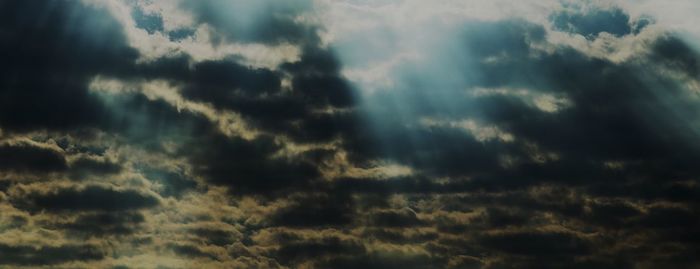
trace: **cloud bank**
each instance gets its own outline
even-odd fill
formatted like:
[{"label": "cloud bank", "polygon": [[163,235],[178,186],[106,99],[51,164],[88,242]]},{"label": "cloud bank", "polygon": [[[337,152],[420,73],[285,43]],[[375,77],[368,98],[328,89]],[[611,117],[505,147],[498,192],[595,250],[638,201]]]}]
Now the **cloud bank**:
[{"label": "cloud bank", "polygon": [[423,1],[226,1],[132,0],[34,1],[0,1],[0,140],[0,267],[21,268],[694,268],[699,267],[700,171],[695,161],[700,159],[700,38],[694,13],[700,6],[692,1],[442,1],[434,4]]}]

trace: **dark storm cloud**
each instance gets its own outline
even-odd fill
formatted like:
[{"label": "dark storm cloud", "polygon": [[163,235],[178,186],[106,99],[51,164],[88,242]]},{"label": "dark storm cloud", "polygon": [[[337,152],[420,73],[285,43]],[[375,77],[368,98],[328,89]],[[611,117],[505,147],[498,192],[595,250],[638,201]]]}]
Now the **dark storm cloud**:
[{"label": "dark storm cloud", "polygon": [[123,135],[128,138],[129,142],[140,145],[147,149],[157,151],[164,151],[162,142],[167,139],[184,143],[216,132],[214,124],[202,115],[179,110],[171,104],[161,99],[152,100],[141,94],[129,95],[109,97],[108,105],[112,110],[111,114],[113,120],[106,129],[114,133]]},{"label": "dark storm cloud", "polygon": [[392,268],[418,269],[441,268],[442,262],[427,255],[405,255],[389,253],[374,253],[369,254],[352,256],[339,256],[322,263],[317,267],[324,268],[336,268],[340,269],[345,268],[365,268],[369,269]]},{"label": "dark storm cloud", "polygon": [[[311,110],[332,107],[344,108],[353,104],[353,88],[341,77],[339,63],[330,50],[318,48],[318,44],[307,44],[299,62],[284,65],[281,72],[264,69],[255,69],[238,64],[231,59],[215,61],[205,61],[195,64],[189,70],[187,58],[174,58],[158,61],[142,67],[146,74],[155,77],[163,77],[179,81],[185,85],[182,94],[191,99],[210,103],[221,109],[228,109],[241,113],[253,126],[286,135],[296,140],[307,142],[317,142],[328,141],[350,130],[358,124],[357,116],[351,113],[331,114],[313,114]],[[182,154],[190,156],[197,172],[205,177],[209,182],[229,186],[232,192],[256,194],[271,194],[281,190],[302,188],[317,181],[320,175],[316,164],[304,159],[292,160],[272,157],[282,147],[266,134],[249,141],[239,138],[230,138],[217,134],[209,134],[199,133]],[[293,91],[282,93],[280,85],[284,72],[291,74]],[[145,115],[159,114],[150,112]]]},{"label": "dark storm cloud", "polygon": [[91,261],[104,259],[105,255],[100,249],[92,245],[72,245],[50,246],[20,245],[11,245],[0,243],[0,264],[19,266],[53,265],[73,261]]},{"label": "dark storm cloud", "polygon": [[211,259],[215,260],[219,259],[215,255],[206,252],[196,246],[192,245],[182,244],[171,244],[167,247],[179,256],[189,257],[194,258],[198,257]]},{"label": "dark storm cloud", "polygon": [[631,199],[642,199],[652,201],[657,200],[686,203],[695,204],[700,201],[698,194],[700,194],[700,188],[692,182],[678,182],[669,180],[665,182],[650,181],[640,182],[622,182],[607,184],[597,184],[589,186],[587,191],[592,194],[597,196],[610,198],[611,197],[621,197]]},{"label": "dark storm cloud", "polygon": [[304,99],[309,105],[315,105],[321,107],[326,106],[339,107],[341,108],[353,105],[355,96],[349,82],[342,77],[340,73],[341,64],[331,50],[319,48],[320,43],[304,46],[300,61],[293,63],[285,64],[282,68],[293,74],[292,86]]},{"label": "dark storm cloud", "polygon": [[486,214],[484,214],[485,222],[488,227],[492,227],[523,226],[527,225],[531,217],[529,212],[514,210],[509,210],[498,208],[487,208]]},{"label": "dark storm cloud", "polygon": [[[352,131],[361,123],[358,115],[352,111],[343,113],[323,114],[314,111],[332,108],[353,108],[357,103],[355,89],[340,75],[340,64],[333,51],[318,47],[319,43],[304,45],[300,61],[283,65],[280,71],[253,68],[237,63],[232,59],[205,61],[195,64],[191,70],[187,68],[189,64],[187,58],[176,58],[157,62],[143,68],[146,73],[150,73],[155,77],[165,77],[185,84],[182,94],[189,99],[210,103],[221,109],[229,109],[240,113],[255,127],[285,134],[296,140],[304,142],[313,142],[328,141],[343,135],[353,135]],[[291,76],[292,91],[282,91],[281,82],[285,76]]]},{"label": "dark storm cloud", "polygon": [[687,74],[692,77],[697,77],[700,72],[700,59],[697,52],[682,40],[677,37],[671,36],[665,36],[655,41],[652,47],[652,60],[656,60],[663,65]]},{"label": "dark storm cloud", "polygon": [[[341,74],[341,65],[331,48],[322,48],[318,40],[307,40],[303,45],[299,61],[284,64],[276,71],[263,68],[255,68],[238,63],[235,57],[218,60],[207,60],[196,63],[187,55],[160,58],[152,62],[139,65],[132,72],[150,79],[167,79],[182,87],[181,94],[190,100],[208,103],[219,109],[233,111],[241,114],[251,127],[287,136],[296,141],[308,143],[326,142],[342,137],[353,137],[362,123],[360,115],[352,110],[358,102],[356,91]],[[146,111],[138,114],[146,118],[143,122],[138,122],[131,112],[114,115],[113,129],[120,132],[131,125],[137,125],[126,130],[137,129],[134,133],[128,133],[130,137],[152,134],[138,132],[137,128],[154,124],[162,125],[157,130],[166,129],[178,125],[167,122],[172,120],[189,122],[186,114],[154,111],[149,110],[167,110],[155,101],[139,100],[139,96],[128,99],[113,101],[115,105]],[[291,90],[283,89],[281,85],[284,78],[291,78]],[[319,113],[326,109],[350,109],[339,113]],[[180,126],[181,130],[207,130],[207,126],[189,128]],[[206,131],[195,133],[195,137],[206,136]],[[305,27],[300,24],[293,24],[297,27]]]},{"label": "dark storm cloud", "polygon": [[88,175],[94,175],[103,176],[107,175],[116,174],[122,171],[123,167],[116,163],[104,160],[98,160],[87,158],[81,158],[71,163],[70,168],[73,175],[78,178]]},{"label": "dark storm cloud", "polygon": [[403,230],[394,230],[379,228],[368,228],[363,231],[362,237],[371,238],[371,239],[394,244],[415,244],[428,243],[439,238],[439,234],[435,232],[428,232],[409,234],[403,232]]},{"label": "dark storm cloud", "polygon": [[39,211],[43,210],[60,212],[63,211],[118,211],[147,208],[157,206],[159,202],[158,198],[151,195],[128,189],[122,190],[104,186],[96,185],[90,185],[83,187],[62,187],[46,191],[36,190],[32,190],[26,191],[17,197],[13,197],[15,203],[19,206],[34,211]]},{"label": "dark storm cloud", "polygon": [[363,244],[369,238],[361,239],[352,239],[339,237],[331,235],[323,235],[319,237],[310,238],[288,233],[282,232],[277,234],[275,241],[280,247],[272,251],[269,255],[285,266],[296,267],[306,264],[313,264],[314,268],[356,268],[360,267],[375,268],[396,268],[400,267],[413,268],[439,268],[443,261],[437,258],[421,254],[408,254],[404,253],[369,249]]},{"label": "dark storm cloud", "polygon": [[88,93],[86,84],[93,75],[104,72],[119,72],[131,65],[138,55],[137,51],[128,47],[120,24],[104,10],[86,6],[76,1],[30,1],[17,2],[3,1],[0,5],[0,30],[0,50],[4,54],[1,66],[0,84],[0,122],[5,130],[57,129],[62,130],[89,125],[98,125],[108,113],[98,98]]},{"label": "dark storm cloud", "polygon": [[[647,227],[658,228],[682,228],[680,227],[688,228],[693,227],[698,224],[697,214],[696,210],[691,210],[680,208],[667,208],[661,207],[659,208],[653,208],[643,217],[639,220],[639,224]],[[693,239],[697,239],[696,235]]]},{"label": "dark storm cloud", "polygon": [[[180,140],[192,138],[199,148],[193,150],[193,161],[211,182],[227,185],[240,192],[265,192],[292,186],[299,187],[317,179],[318,173],[313,165],[304,161],[275,160],[270,157],[280,147],[264,136],[251,142],[237,139],[215,138],[213,143],[200,143],[215,131],[196,116],[178,111],[171,105],[159,100],[148,100],[143,96],[98,96],[87,92],[86,85],[91,77],[98,74],[138,80],[140,76],[150,79],[169,79],[184,84],[182,94],[189,99],[211,103],[217,108],[228,109],[241,113],[253,126],[286,134],[295,139],[308,142],[333,139],[348,128],[342,127],[348,122],[354,123],[354,115],[312,115],[312,110],[333,107],[344,108],[353,105],[352,88],[340,75],[340,64],[330,50],[320,48],[317,36],[307,25],[291,21],[293,13],[300,12],[309,6],[291,4],[287,7],[269,6],[285,14],[269,17],[269,21],[284,20],[284,32],[293,31],[306,32],[303,38],[293,33],[289,35],[273,32],[272,37],[285,36],[285,42],[300,43],[304,48],[299,62],[286,64],[278,71],[246,67],[230,59],[206,61],[195,64],[185,55],[135,65],[136,51],[125,45],[125,39],[116,21],[106,14],[98,18],[105,29],[52,29],[37,27],[36,31],[68,32],[67,42],[74,42],[69,38],[71,32],[84,35],[98,30],[106,37],[90,38],[75,38],[77,43],[86,40],[87,49],[73,52],[72,48],[82,46],[77,44],[65,48],[50,39],[40,43],[58,47],[42,48],[41,53],[67,55],[60,58],[46,57],[45,70],[51,70],[60,65],[72,66],[71,73],[66,75],[74,85],[70,87],[73,97],[86,96],[90,101],[63,104],[50,116],[57,116],[64,112],[59,109],[76,110],[85,104],[95,108],[89,111],[81,110],[75,115],[63,115],[59,118],[79,121],[75,125],[55,126],[60,129],[88,125],[97,126],[126,136],[130,141],[154,150],[162,150],[160,141],[167,138]],[[162,22],[151,14],[146,14],[138,8],[133,8],[137,26],[152,32],[160,31]],[[68,8],[49,5],[46,9],[58,15],[50,18],[54,27],[64,27]],[[89,7],[76,5],[74,12],[90,26],[95,19],[83,11]],[[291,75],[293,92],[280,93],[281,77]],[[60,96],[48,96],[43,93],[54,85],[40,85],[35,87],[40,96],[60,103]],[[85,161],[78,161],[75,166],[85,166],[74,174],[80,176],[97,171],[95,165],[83,165]],[[211,9],[214,4],[201,2],[190,6],[199,12],[219,12]],[[219,32],[232,28],[227,24],[209,22]],[[59,124],[60,120],[51,120],[48,124],[38,123],[37,128],[45,128],[52,124]],[[167,195],[176,194],[187,185],[166,191]],[[46,93],[68,95],[67,91],[56,89]],[[267,4],[249,4],[255,7],[267,8]],[[22,83],[30,81],[47,81],[43,79],[32,80],[21,79]],[[96,117],[84,122],[80,117]],[[30,91],[18,90],[10,93],[25,93]],[[263,22],[260,27],[274,27]],[[231,5],[248,6],[245,2]],[[241,150],[248,152],[247,157],[243,157]],[[18,48],[23,39],[16,39]],[[186,184],[180,179],[175,185]],[[22,124],[29,124],[29,120],[21,120]],[[47,38],[40,32],[36,36]],[[99,59],[101,66],[93,64]],[[240,164],[231,167],[230,162]],[[37,118],[45,119],[44,113]],[[107,37],[115,40],[100,40]],[[34,72],[32,76],[44,74]],[[255,33],[265,33],[256,29]],[[76,57],[68,57],[74,52]]]},{"label": "dark storm cloud", "polygon": [[231,244],[237,242],[237,235],[233,232],[228,230],[222,229],[211,228],[201,227],[193,228],[188,231],[204,240],[209,244],[220,246],[226,246]]},{"label": "dark storm cloud", "polygon": [[602,203],[591,205],[591,213],[586,218],[587,221],[601,225],[622,228],[627,226],[631,218],[634,218],[640,216],[642,212],[638,209],[632,206],[620,202]]},{"label": "dark storm cloud", "polygon": [[319,240],[311,241],[301,241],[284,243],[274,254],[278,261],[284,264],[298,264],[304,261],[321,259],[325,256],[345,255],[349,256],[362,255],[366,252],[365,247],[357,242],[348,241],[335,237],[327,237]]},{"label": "dark storm cloud", "polygon": [[337,179],[333,186],[335,192],[366,193],[373,193],[383,195],[398,193],[427,193],[462,192],[475,189],[471,184],[460,184],[457,182],[450,182],[442,184],[434,182],[427,178],[423,177],[407,176],[409,177],[398,177],[390,178],[390,180],[380,181],[368,179],[346,178]]},{"label": "dark storm cloud", "polygon": [[[383,132],[387,140],[382,146],[389,148],[388,153],[393,158],[412,167],[416,167],[438,175],[449,175],[453,176],[476,173],[486,170],[498,169],[498,158],[497,154],[498,148],[507,147],[494,142],[480,142],[466,134],[463,130],[439,128],[415,128],[399,127],[392,131]],[[377,152],[374,148],[368,157],[378,157],[387,156],[386,152]]]},{"label": "dark storm cloud", "polygon": [[[152,78],[165,78],[183,83],[182,95],[190,99],[210,103],[221,109],[229,109],[239,113],[254,127],[285,134],[298,141],[309,142],[328,141],[343,135],[351,135],[360,118],[354,113],[319,114],[315,111],[336,108],[353,108],[357,103],[357,94],[351,85],[341,74],[341,64],[332,48],[322,46],[316,25],[294,20],[296,16],[311,10],[311,3],[304,1],[280,4],[263,1],[254,3],[239,1],[202,1],[196,3],[182,2],[182,6],[187,10],[192,11],[199,22],[211,25],[216,32],[235,42],[289,43],[301,47],[301,55],[298,61],[283,64],[275,71],[263,68],[255,68],[239,63],[235,57],[192,63],[188,56],[182,56],[159,59],[150,64],[139,67],[139,73]],[[281,89],[281,81],[286,78],[291,79],[291,91]],[[244,11],[250,12],[239,16],[230,16],[232,12]]]},{"label": "dark storm cloud", "polygon": [[186,88],[182,94],[196,100],[202,100],[211,102],[218,107],[227,107],[238,97],[252,96],[257,97],[262,95],[275,94],[280,90],[280,75],[272,71],[265,69],[253,69],[241,65],[231,60],[223,60],[219,61],[208,61],[197,64],[193,68],[189,82],[191,86]]},{"label": "dark storm cloud", "polygon": [[[700,70],[695,48],[671,32],[640,43],[639,52],[619,61],[596,57],[588,49],[550,43],[546,27],[521,20],[471,21],[449,29],[455,32],[420,54],[420,59],[401,62],[388,75],[393,81],[387,88],[362,94],[344,75],[343,46],[320,41],[324,27],[301,16],[316,11],[311,2],[278,3],[210,0],[178,3],[182,11],[193,13],[194,25],[168,30],[168,14],[148,11],[130,1],[135,26],[152,35],[164,34],[172,41],[192,42],[202,23],[211,26],[213,45],[291,45],[299,47],[299,59],[273,68],[247,66],[243,55],[204,60],[180,51],[137,63],[138,51],[128,46],[122,25],[105,10],[78,2],[34,1],[0,3],[0,48],[5,54],[0,77],[0,128],[14,135],[28,131],[49,130],[32,136],[53,136],[55,132],[67,132],[72,138],[54,138],[61,151],[25,144],[0,145],[0,172],[11,174],[45,173],[52,176],[29,185],[0,181],[0,206],[11,213],[0,215],[0,232],[11,236],[37,230],[63,240],[107,240],[109,247],[64,243],[48,245],[0,243],[0,263],[12,266],[55,265],[71,261],[97,262],[107,257],[139,260],[153,255],[223,266],[239,261],[244,267],[377,268],[617,268],[692,267],[697,264],[699,172],[694,162],[700,155],[695,122],[700,112],[691,88]],[[590,6],[585,12],[556,11],[548,17],[555,30],[582,35],[591,43],[605,32],[616,38],[640,38],[653,18],[632,18],[619,8],[598,9]],[[187,102],[205,106],[208,111],[237,113],[256,136],[224,135],[210,115],[189,111],[185,105],[139,92],[139,84],[162,80]],[[87,87],[94,78],[114,79],[128,88],[117,94]],[[410,167],[409,175],[380,177],[362,174],[386,168],[377,163]],[[298,154],[285,154],[298,148],[313,148]],[[336,167],[340,176],[325,176]],[[369,59],[381,53],[368,50]]]},{"label": "dark storm cloud", "polygon": [[310,193],[306,193],[299,197],[287,206],[279,209],[270,218],[272,226],[293,227],[321,227],[328,226],[330,227],[348,225],[354,221],[354,204],[351,198],[344,194],[340,193]]},{"label": "dark storm cloud", "polygon": [[192,162],[197,173],[205,176],[209,182],[229,186],[231,191],[236,193],[273,194],[279,190],[303,188],[318,179],[319,173],[317,167],[303,160],[289,160],[285,158],[276,158],[272,156],[280,148],[271,137],[261,136],[251,141],[240,138],[228,138],[221,135],[213,135],[206,139],[204,144],[195,144],[192,148],[188,148],[186,153],[192,155]]},{"label": "dark storm cloud", "polygon": [[[671,176],[697,172],[687,160],[698,155],[697,144],[688,136],[693,131],[686,126],[677,124],[679,112],[688,115],[697,115],[697,106],[685,101],[685,94],[682,88],[663,78],[655,78],[654,84],[649,85],[640,74],[650,75],[653,71],[640,66],[615,65],[609,62],[590,60],[571,52],[541,59],[542,69],[538,72],[547,72],[548,84],[560,89],[566,89],[566,93],[576,105],[572,108],[553,115],[536,116],[525,119],[511,118],[511,115],[527,115],[527,110],[512,111],[518,114],[502,114],[512,106],[502,102],[494,103],[495,113],[486,116],[494,122],[504,125],[518,137],[534,141],[546,148],[562,154],[561,170],[542,170],[537,167],[522,167],[531,175],[556,177],[573,170],[585,171],[591,177],[605,178],[604,172],[587,165],[591,161],[617,160],[642,161],[646,166],[629,166],[644,171],[646,175],[661,176]],[[620,175],[606,175],[616,177]]]},{"label": "dark storm cloud", "polygon": [[[561,233],[548,233],[526,232],[524,233],[501,234],[495,235],[486,235],[481,239],[483,246],[511,254],[522,255],[544,260],[553,259],[553,260],[564,257],[570,259],[578,255],[583,255],[591,253],[591,246],[589,242],[574,235]],[[573,262],[573,260],[568,260],[568,262]]]},{"label": "dark storm cloud", "polygon": [[193,179],[179,172],[165,171],[149,168],[144,168],[142,171],[146,177],[155,182],[161,183],[164,187],[159,193],[165,197],[174,196],[179,197],[188,191],[193,189],[197,187],[197,182]]},{"label": "dark storm cloud", "polygon": [[[698,146],[692,138],[694,132],[692,128],[680,122],[698,115],[698,106],[688,98],[689,92],[673,79],[658,75],[658,66],[645,64],[651,59],[659,58],[674,62],[684,70],[692,69],[692,61],[679,62],[679,58],[670,58],[653,50],[648,58],[642,55],[628,62],[618,64],[602,59],[595,59],[568,47],[558,47],[553,53],[535,53],[529,45],[543,43],[543,30],[540,26],[516,21],[472,24],[450,49],[466,51],[471,57],[453,60],[462,63],[463,69],[456,69],[469,80],[440,81],[457,86],[436,92],[416,84],[378,95],[373,101],[382,108],[377,112],[383,115],[400,115],[402,110],[407,110],[411,118],[384,117],[378,121],[378,134],[384,150],[377,151],[378,147],[364,152],[361,146],[349,150],[367,156],[388,156],[403,163],[440,175],[471,175],[487,184],[508,184],[508,179],[513,179],[515,184],[526,185],[533,181],[554,181],[578,184],[591,181],[634,176],[658,178],[697,174],[697,169],[688,161],[697,158]],[[404,124],[422,117],[438,117],[455,120],[470,118],[487,126],[496,126],[514,136],[514,143],[503,143],[496,139],[478,141],[459,128],[423,127]],[[521,97],[504,94],[470,97],[463,92],[464,87],[475,87],[529,89],[534,94],[564,95],[573,105],[554,112],[543,111],[524,102]],[[533,160],[534,148],[526,143],[534,143],[540,152],[551,152],[557,155],[556,160]],[[602,166],[605,161],[618,161],[627,162],[625,173],[620,174]],[[442,109],[418,104],[425,100],[434,99],[437,93],[448,100]],[[499,161],[503,154],[519,156],[520,161],[505,170]],[[399,107],[393,99],[411,103],[416,104]],[[508,56],[494,62],[485,60],[502,55]]]},{"label": "dark storm cloud", "polygon": [[18,143],[20,144],[8,144],[0,145],[0,171],[33,172],[47,172],[62,171],[66,170],[68,166],[64,157],[62,154],[54,150],[35,146],[28,144]]},{"label": "dark storm cloud", "polygon": [[[146,143],[154,136],[173,135],[191,125],[199,124],[195,116],[188,113],[180,113],[170,105],[156,100],[147,100],[144,96],[110,97],[101,96],[88,90],[89,83],[96,75],[119,77],[128,80],[152,77],[158,74],[187,71],[187,65],[181,66],[166,64],[137,66],[136,61],[140,52],[129,46],[122,26],[107,10],[75,1],[23,1],[19,3],[2,2],[2,44],[0,50],[7,54],[2,64],[2,76],[0,82],[0,123],[5,131],[58,130],[73,132],[80,131],[82,127],[95,127],[112,132],[121,133],[135,141]],[[29,19],[38,17],[33,14],[41,14],[38,21]],[[203,128],[190,128],[196,130]]]},{"label": "dark storm cloud", "polygon": [[135,212],[115,212],[113,213],[90,213],[81,215],[71,222],[56,225],[57,228],[68,230],[72,234],[88,237],[108,235],[125,235],[130,234],[139,229],[141,224],[145,221],[143,214]]},{"label": "dark storm cloud", "polygon": [[378,226],[382,227],[402,227],[421,226],[426,224],[424,222],[417,218],[416,213],[409,209],[405,208],[405,209],[394,211],[388,211],[372,213],[370,217],[370,225]]}]

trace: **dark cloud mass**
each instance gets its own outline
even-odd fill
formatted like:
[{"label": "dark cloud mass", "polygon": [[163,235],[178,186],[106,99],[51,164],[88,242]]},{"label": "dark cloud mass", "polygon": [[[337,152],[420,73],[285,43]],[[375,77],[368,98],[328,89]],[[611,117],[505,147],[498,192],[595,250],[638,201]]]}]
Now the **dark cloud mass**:
[{"label": "dark cloud mass", "polygon": [[38,210],[61,211],[65,210],[110,211],[117,211],[144,208],[154,206],[158,204],[157,198],[151,195],[140,193],[134,190],[120,190],[98,185],[90,185],[82,188],[76,187],[61,187],[51,190],[31,190],[26,191],[20,188],[18,192],[23,193],[18,197],[16,197],[18,205],[22,206],[26,205],[31,210]]},{"label": "dark cloud mass", "polygon": [[27,266],[50,265],[58,264],[71,261],[91,261],[103,259],[105,255],[96,246],[88,245],[74,245],[52,246],[12,245],[8,245],[0,244],[0,249],[3,254],[0,258],[0,264],[19,266]]},{"label": "dark cloud mass", "polygon": [[613,1],[470,2],[468,11],[455,2],[437,6],[417,1],[150,1],[146,0],[0,1],[0,235],[0,267],[5,268],[683,268],[700,267],[700,169],[695,160],[700,160],[700,60],[698,32],[677,19],[698,6],[694,3],[625,3]]},{"label": "dark cloud mass", "polygon": [[23,172],[42,172],[61,171],[67,169],[67,164],[63,155],[55,150],[33,146],[28,144],[19,144],[15,145],[12,144],[8,145],[0,145],[0,170],[5,170]]},{"label": "dark cloud mass", "polygon": [[100,100],[87,92],[87,84],[92,76],[105,72],[119,72],[130,65],[138,56],[138,52],[125,44],[126,40],[119,23],[104,10],[93,8],[74,1],[65,2],[57,1],[1,1],[0,6],[2,22],[0,21],[3,59],[2,68],[0,110],[0,121],[4,130],[59,129],[67,129],[90,125],[99,125],[108,112],[103,107]]}]

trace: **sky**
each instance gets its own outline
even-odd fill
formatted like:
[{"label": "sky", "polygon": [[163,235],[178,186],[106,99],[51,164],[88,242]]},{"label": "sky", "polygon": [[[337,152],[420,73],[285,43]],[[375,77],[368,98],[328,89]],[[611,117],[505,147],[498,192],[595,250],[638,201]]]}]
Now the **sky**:
[{"label": "sky", "polygon": [[485,268],[700,268],[700,65],[700,2],[693,0],[488,0],[282,0],[0,0],[0,268],[366,268]]}]

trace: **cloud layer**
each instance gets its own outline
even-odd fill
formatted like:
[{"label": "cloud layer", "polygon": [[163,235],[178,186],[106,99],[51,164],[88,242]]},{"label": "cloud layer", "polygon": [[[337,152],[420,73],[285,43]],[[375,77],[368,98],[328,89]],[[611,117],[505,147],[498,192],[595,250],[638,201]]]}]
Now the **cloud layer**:
[{"label": "cloud layer", "polygon": [[700,265],[699,201],[700,113],[700,33],[677,19],[696,20],[681,10],[700,9],[697,3],[678,1],[659,9],[659,1],[519,1],[374,1],[139,1],[0,1],[0,49],[4,54],[0,81],[0,267],[35,268],[694,268]]}]

